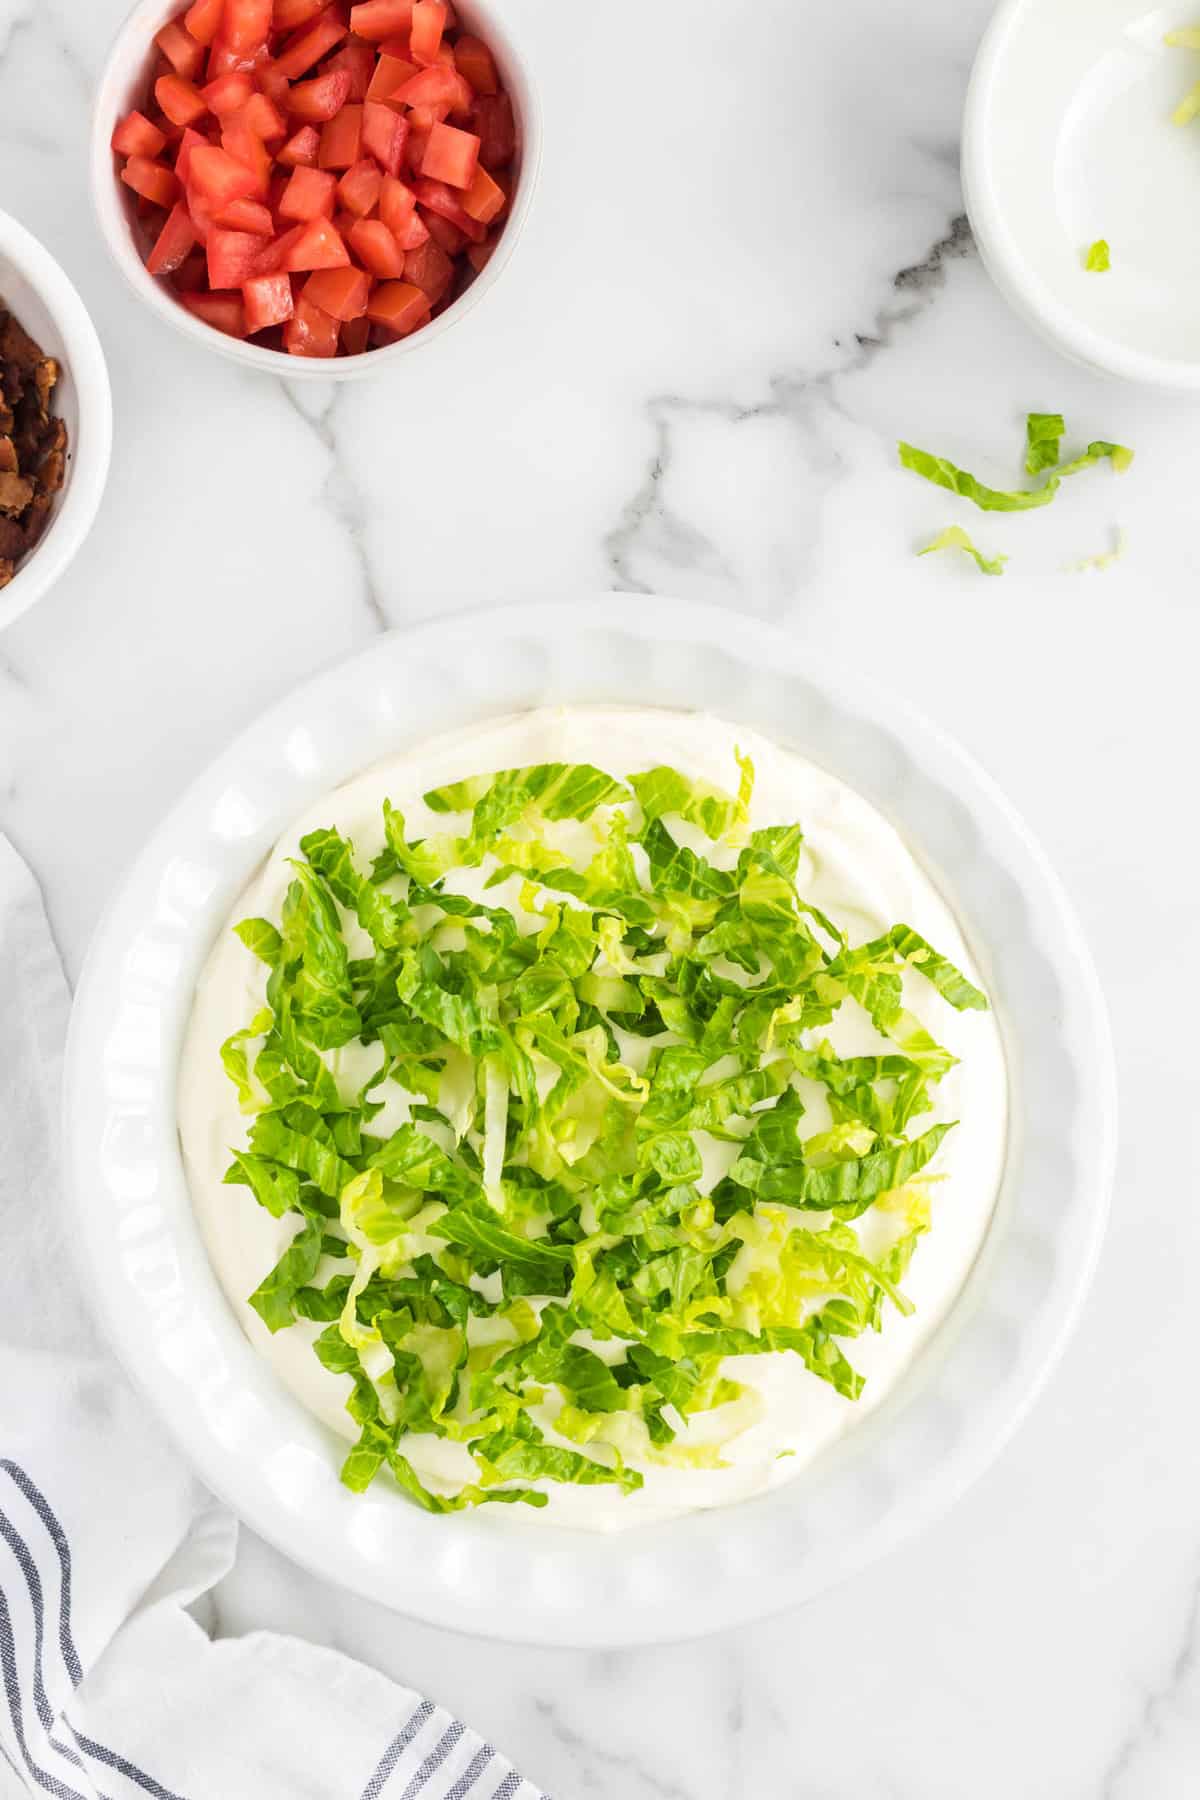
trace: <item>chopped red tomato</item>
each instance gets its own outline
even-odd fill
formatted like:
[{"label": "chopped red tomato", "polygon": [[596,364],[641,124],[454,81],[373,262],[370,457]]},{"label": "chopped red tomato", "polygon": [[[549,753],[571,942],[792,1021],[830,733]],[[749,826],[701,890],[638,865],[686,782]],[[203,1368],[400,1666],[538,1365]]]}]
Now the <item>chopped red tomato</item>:
[{"label": "chopped red tomato", "polygon": [[165,134],[139,111],[133,110],[121,120],[114,130],[111,142],[113,148],[118,154],[128,156],[136,155],[152,159],[158,156],[168,143]]},{"label": "chopped red tomato", "polygon": [[421,168],[424,175],[461,189],[469,188],[475,174],[479,155],[480,139],[474,135],[447,124],[439,122],[433,125],[423,153]]},{"label": "chopped red tomato", "polygon": [[334,209],[338,178],[330,172],[299,166],[291,176],[278,207],[280,217],[302,221],[308,221],[321,216],[331,216]]},{"label": "chopped red tomato", "polygon": [[499,92],[499,83],[495,64],[490,51],[482,40],[467,33],[459,36],[454,45],[455,66],[477,95],[494,96]]},{"label": "chopped red tomato", "polygon": [[194,0],[184,15],[185,28],[195,40],[203,46],[210,46],[218,34],[223,16],[224,0]]},{"label": "chopped red tomato", "polygon": [[318,165],[324,169],[347,169],[360,159],[362,145],[363,107],[361,103],[346,103],[335,116],[322,126]]},{"label": "chopped red tomato", "polygon": [[178,22],[170,21],[155,34],[154,41],[176,73],[189,81],[193,81],[201,69],[205,54],[204,47]]},{"label": "chopped red tomato", "polygon": [[240,198],[234,200],[214,215],[214,225],[253,234],[263,238],[272,238],[274,234],[274,223],[270,209],[266,206],[250,199]]},{"label": "chopped red tomato", "polygon": [[342,205],[351,213],[363,218],[373,211],[379,201],[384,180],[392,178],[383,176],[373,159],[365,158],[354,163],[341,178],[337,188]]},{"label": "chopped red tomato", "polygon": [[371,286],[370,277],[361,270],[350,267],[322,270],[311,275],[304,286],[303,297],[340,322],[345,322],[365,315]]},{"label": "chopped red tomato", "polygon": [[414,0],[364,0],[363,4],[352,5],[350,11],[350,29],[357,37],[376,42],[410,30],[414,9]]},{"label": "chopped red tomato", "polygon": [[196,233],[186,206],[181,202],[175,203],[146,260],[146,266],[153,275],[167,275],[179,269],[196,242]]},{"label": "chopped red tomato", "polygon": [[284,346],[290,354],[314,357],[331,357],[337,354],[339,323],[302,295],[295,305],[294,314],[284,327]]},{"label": "chopped red tomato", "polygon": [[441,0],[416,0],[412,10],[410,33],[410,48],[412,60],[419,65],[430,65],[436,63],[447,19],[447,9]]},{"label": "chopped red tomato", "polygon": [[299,272],[340,267],[349,263],[350,259],[343,239],[330,219],[322,218],[312,220],[302,227],[300,236],[288,251],[282,266],[292,272]]},{"label": "chopped red tomato", "polygon": [[247,331],[251,334],[282,324],[292,317],[294,308],[292,285],[289,275],[281,272],[254,276],[242,285],[242,293]]},{"label": "chopped red tomato", "polygon": [[234,337],[243,338],[247,335],[247,325],[241,293],[183,292],[180,296],[182,303],[191,311],[210,325]]},{"label": "chopped red tomato", "polygon": [[134,155],[129,158],[121,178],[134,192],[158,206],[169,207],[173,205],[179,193],[179,182],[174,172],[165,165],[142,156]]},{"label": "chopped red tomato", "polygon": [[487,43],[462,28],[448,0],[185,0],[155,34],[153,63],[140,104],[116,123],[111,140],[121,179],[137,198],[128,210],[150,271],[168,281],[182,303],[219,329],[306,356],[356,355],[422,327],[484,267],[506,216],[517,142],[512,106]]},{"label": "chopped red tomato", "polygon": [[428,316],[430,303],[427,294],[417,285],[397,280],[385,282],[376,287],[368,302],[367,315],[371,321],[400,336],[407,335]]},{"label": "chopped red tomato", "polygon": [[315,166],[319,156],[320,136],[314,126],[304,126],[290,138],[286,144],[276,153],[276,161],[288,167]]},{"label": "chopped red tomato", "polygon": [[394,236],[380,220],[362,219],[355,222],[349,234],[350,248],[356,258],[371,274],[379,278],[397,278],[404,273],[405,253]]}]

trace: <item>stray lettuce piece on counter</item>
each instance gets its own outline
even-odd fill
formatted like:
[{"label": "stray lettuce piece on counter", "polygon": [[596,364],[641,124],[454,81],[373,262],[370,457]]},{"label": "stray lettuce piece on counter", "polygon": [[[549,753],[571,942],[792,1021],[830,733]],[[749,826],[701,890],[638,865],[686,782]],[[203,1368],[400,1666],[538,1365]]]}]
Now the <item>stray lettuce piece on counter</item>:
[{"label": "stray lettuce piece on counter", "polygon": [[1069,566],[1069,572],[1101,572],[1111,567],[1124,556],[1126,548],[1126,533],[1120,529],[1115,533],[1114,542],[1109,550],[1081,558]]},{"label": "stray lettuce piece on counter", "polygon": [[[335,829],[305,835],[279,920],[247,919],[236,930],[265,988],[264,1002],[220,1052],[247,1123],[224,1180],[286,1226],[279,1256],[249,1300],[270,1332],[319,1324],[312,1353],[351,1386],[346,1408],[359,1432],[341,1479],[360,1493],[384,1470],[414,1503],[438,1515],[490,1502],[541,1506],[555,1484],[636,1491],[647,1467],[721,1467],[721,1447],[749,1423],[755,1394],[723,1371],[726,1356],[790,1354],[850,1401],[864,1385],[841,1345],[911,1306],[898,1286],[927,1218],[931,1166],[951,1122],[917,1125],[954,1058],[904,1005],[904,981],[916,974],[959,1012],[987,1006],[982,993],[907,924],[856,945],[802,893],[800,825],[750,826],[754,765],[739,754],[735,793],[659,765],[620,781],[589,765],[544,764],[456,781],[426,796],[451,830],[417,841],[387,802],[370,870]],[[875,1053],[840,1058],[824,1033],[846,1000],[857,1003],[880,1036]],[[417,1436],[440,1438],[461,1472],[428,1485],[406,1453]],[[482,894],[519,875],[520,900],[487,906],[447,882],[464,870]],[[707,1188],[698,1132],[733,1147],[727,1175]],[[875,1208],[885,1249],[868,1258],[850,1222]],[[805,1081],[821,1089],[831,1123],[803,1134]],[[349,1082],[341,1049],[373,1052]]]},{"label": "stray lettuce piece on counter", "polygon": [[1108,272],[1111,267],[1110,248],[1107,240],[1099,239],[1090,245],[1085,254],[1084,265],[1087,272]]},{"label": "stray lettuce piece on counter", "polygon": [[1026,429],[1026,469],[1031,474],[1045,472],[1045,480],[1037,487],[1002,491],[986,486],[974,476],[947,460],[902,441],[897,445],[901,466],[987,511],[1012,512],[1042,507],[1052,501],[1063,480],[1107,458],[1117,473],[1124,472],[1133,461],[1133,450],[1104,440],[1092,441],[1081,454],[1067,462],[1059,461],[1064,424],[1061,414],[1028,414]]},{"label": "stray lettuce piece on counter", "polygon": [[1061,459],[1061,440],[1065,432],[1065,421],[1062,414],[1030,413],[1026,422],[1026,448],[1025,469],[1031,475],[1036,475],[1048,468],[1054,468]]},{"label": "stray lettuce piece on counter", "polygon": [[1004,565],[1008,559],[1006,554],[1000,553],[990,558],[980,551],[962,526],[952,525],[944,529],[929,543],[916,553],[921,556],[945,549],[959,549],[972,558],[981,573],[991,576],[1003,575]]}]

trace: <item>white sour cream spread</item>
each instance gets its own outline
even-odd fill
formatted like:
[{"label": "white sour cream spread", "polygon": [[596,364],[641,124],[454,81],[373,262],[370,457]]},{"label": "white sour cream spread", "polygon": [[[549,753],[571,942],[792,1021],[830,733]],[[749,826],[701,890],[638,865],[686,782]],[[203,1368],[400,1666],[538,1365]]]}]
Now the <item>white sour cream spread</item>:
[{"label": "white sour cream spread", "polygon": [[[896,831],[863,798],[830,774],[753,733],[706,716],[661,710],[584,707],[530,712],[438,737],[360,775],[317,804],[283,837],[232,909],[228,924],[252,914],[278,920],[303,834],[330,825],[350,839],[363,869],[383,846],[382,804],[386,797],[403,812],[410,839],[447,828],[420,800],[425,791],[466,776],[547,761],[591,762],[618,778],[664,763],[728,789],[736,788],[735,746],[755,761],[752,826],[799,822],[805,834],[799,890],[860,943],[899,921],[910,925],[977,982],[973,961],[952,913]],[[789,1353],[727,1359],[726,1372],[757,1395],[747,1427],[725,1444],[723,1469],[642,1465],[644,1487],[626,1497],[616,1487],[545,1484],[549,1506],[489,1508],[499,1521],[610,1530],[736,1501],[794,1477],[813,1457],[884,1399],[951,1308],[987,1232],[1004,1164],[1008,1083],[999,1033],[992,1012],[954,1012],[919,975],[905,978],[905,1004],[960,1062],[931,1091],[933,1111],[920,1117],[921,1131],[942,1120],[959,1120],[931,1167],[932,1220],[902,1284],[916,1311],[906,1319],[889,1306],[882,1333],[867,1332],[845,1347],[867,1384],[857,1402],[845,1399]],[[343,1439],[358,1435],[343,1407],[351,1382],[322,1368],[310,1346],[322,1327],[303,1320],[273,1336],[245,1300],[283,1253],[297,1226],[294,1217],[275,1221],[244,1188],[222,1183],[233,1150],[245,1148],[248,1123],[220,1063],[220,1045],[264,1004],[266,969],[224,928],[200,978],[181,1062],[178,1096],[180,1128],[191,1194],[210,1257],[243,1331],[294,1395]],[[463,1447],[426,1435],[412,1435],[402,1447],[421,1478],[435,1486],[475,1477]],[[855,1002],[847,1000],[823,1035],[844,1055],[887,1049]],[[336,1073],[349,1074],[353,1057],[374,1068],[381,1052],[354,1044],[328,1058]],[[805,1083],[805,1134],[828,1128],[819,1091]],[[393,1131],[406,1116],[405,1098],[395,1087],[373,1132]],[[869,1255],[880,1224],[871,1210],[855,1225]],[[684,1441],[702,1443],[715,1415],[699,1415]],[[452,883],[462,892],[478,892],[479,872],[464,871]],[[487,894],[492,905],[509,898],[503,888]]]}]

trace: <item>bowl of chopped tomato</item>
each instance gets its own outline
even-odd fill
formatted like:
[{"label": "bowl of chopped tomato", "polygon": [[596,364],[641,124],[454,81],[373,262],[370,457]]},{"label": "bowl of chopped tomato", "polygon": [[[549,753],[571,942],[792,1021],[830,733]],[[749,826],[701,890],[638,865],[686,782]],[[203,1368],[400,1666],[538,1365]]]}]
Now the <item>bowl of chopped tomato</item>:
[{"label": "bowl of chopped tomato", "polygon": [[356,377],[432,341],[464,316],[492,288],[512,255],[529,208],[540,155],[540,115],[534,87],[491,4],[479,0],[140,0],[116,40],[98,91],[93,128],[93,184],[100,224],[119,267],[140,297],[186,335],[259,370]]}]

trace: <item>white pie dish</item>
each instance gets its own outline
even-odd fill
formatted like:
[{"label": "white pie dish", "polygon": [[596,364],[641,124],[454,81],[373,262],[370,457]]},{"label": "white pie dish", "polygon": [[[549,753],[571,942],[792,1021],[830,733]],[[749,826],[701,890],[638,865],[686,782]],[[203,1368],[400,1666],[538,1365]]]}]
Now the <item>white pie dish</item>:
[{"label": "white pie dish", "polygon": [[[1167,33],[1196,23],[1187,5],[1148,6],[1145,0],[1003,0],[987,29],[972,72],[963,124],[962,177],[968,215],[986,267],[1014,309],[1067,355],[1095,370],[1147,384],[1191,390],[1200,389],[1200,315],[1194,301],[1200,269],[1200,229],[1196,224],[1200,177],[1195,154],[1195,122],[1183,129],[1172,122],[1173,111],[1200,76],[1200,53],[1166,46]],[[1086,250],[1099,239],[1110,245],[1111,268],[1102,274],[1086,269]]]},{"label": "white pie dish", "polygon": [[[460,619],[390,638],[293,695],[241,738],[189,791],[143,853],[98,931],[79,987],[68,1055],[65,1163],[87,1283],[122,1359],[206,1481],[264,1536],[322,1575],[428,1621],[492,1637],[596,1646],[676,1639],[743,1621],[804,1599],[867,1561],[940,1510],[981,1470],[1019,1420],[1054,1360],[1086,1289],[1103,1227],[1114,1141],[1113,1075],[1103,1007],[1078,928],[1045,860],[983,774],[908,709],[840,674],[770,629],[705,608],[606,595],[584,608],[532,605]],[[627,702],[707,707],[787,741],[848,781],[892,818],[954,906],[991,986],[1008,1056],[1013,1125],[1006,1178],[983,1253],[947,1323],[892,1397],[806,1473],[757,1501],[608,1537],[535,1526],[516,1532],[479,1515],[432,1520],[388,1490],[357,1499],[339,1485],[331,1435],[284,1391],[244,1338],[207,1262],[184,1182],[175,1122],[175,1070],[195,977],[234,896],[292,816],[349,775],[433,730],[541,702],[616,699]]]}]

